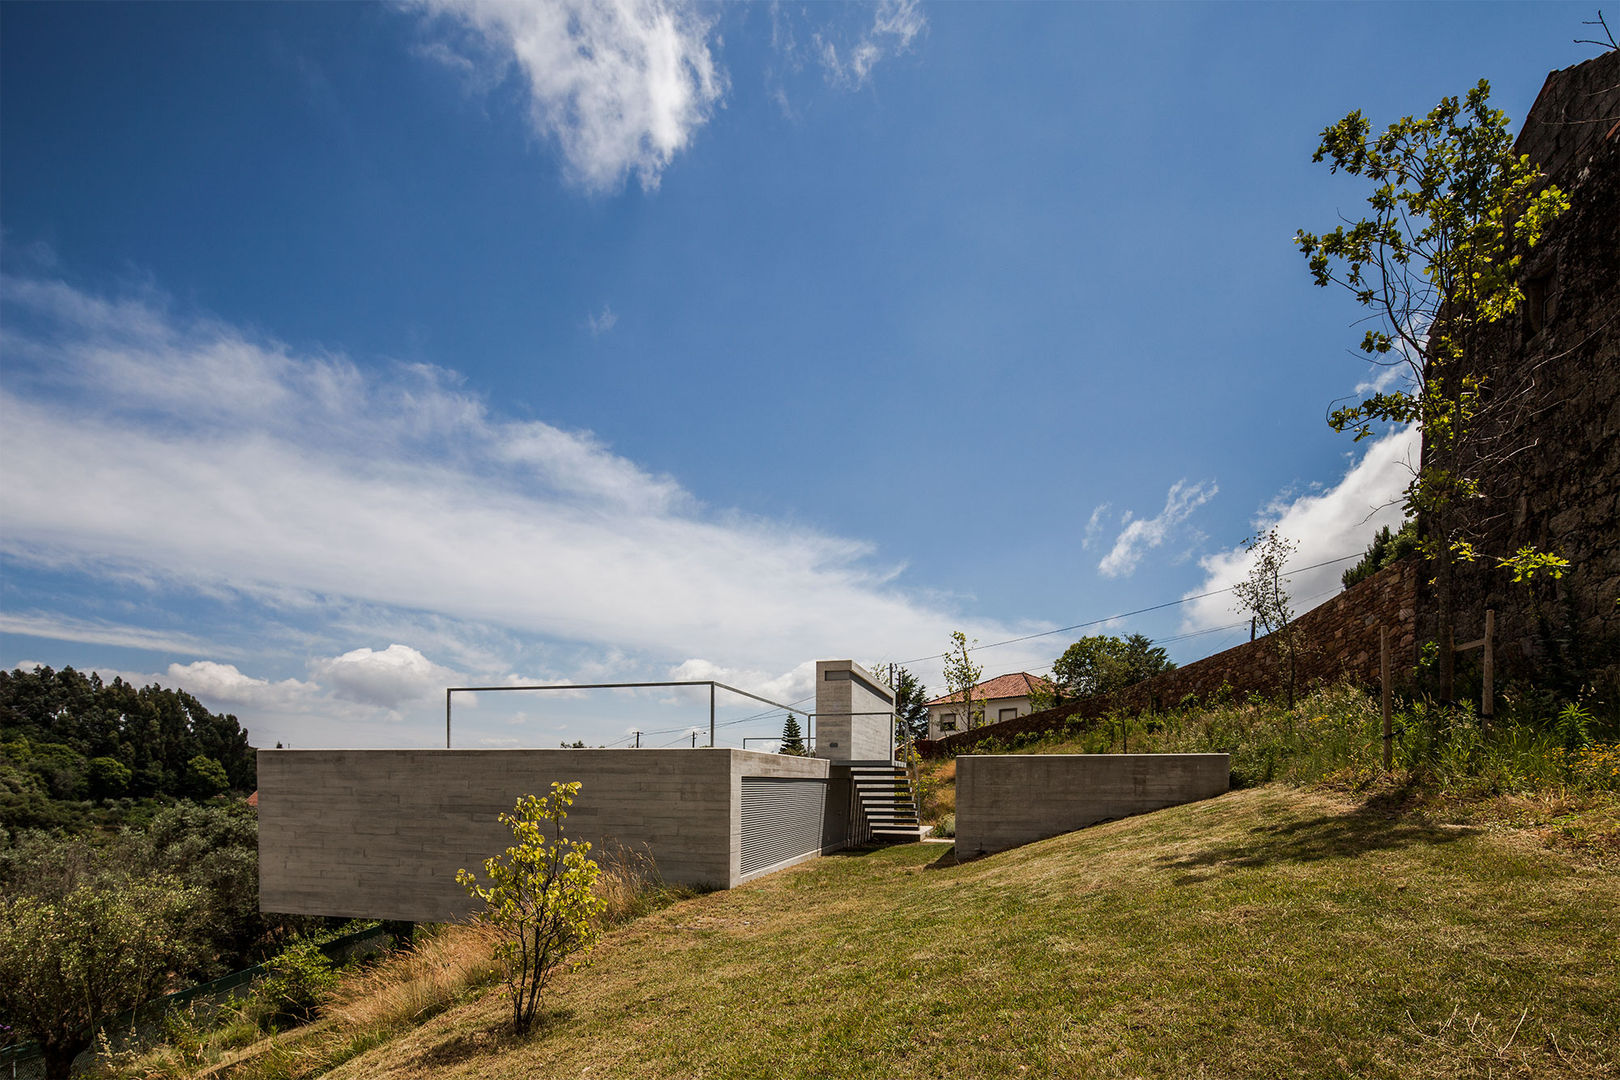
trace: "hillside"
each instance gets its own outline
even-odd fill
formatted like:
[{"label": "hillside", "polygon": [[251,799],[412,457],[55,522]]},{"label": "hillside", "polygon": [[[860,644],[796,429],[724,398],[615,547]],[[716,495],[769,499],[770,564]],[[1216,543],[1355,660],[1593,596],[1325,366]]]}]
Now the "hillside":
[{"label": "hillside", "polygon": [[1276,785],[1094,828],[958,867],[929,868],[946,847],[917,845],[824,858],[738,889],[680,903],[610,935],[592,968],[559,981],[547,1030],[523,1043],[502,1036],[503,1000],[494,992],[353,1059],[330,1075],[341,1078],[623,1076],[1252,1076],[1620,1076],[1613,1031],[1620,1030],[1620,879],[1511,832],[1432,825]]}]

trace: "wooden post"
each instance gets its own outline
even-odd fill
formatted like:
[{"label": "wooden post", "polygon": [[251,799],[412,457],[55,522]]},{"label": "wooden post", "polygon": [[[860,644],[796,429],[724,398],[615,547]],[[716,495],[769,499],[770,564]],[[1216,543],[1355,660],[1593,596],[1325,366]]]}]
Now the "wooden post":
[{"label": "wooden post", "polygon": [[1391,662],[1389,634],[1389,627],[1380,627],[1380,653],[1382,697],[1383,745],[1383,759],[1386,772],[1392,771],[1392,711]]},{"label": "wooden post", "polygon": [[1485,615],[1485,625],[1483,647],[1482,674],[1482,692],[1481,715],[1488,720],[1494,715],[1494,609],[1487,609]]}]

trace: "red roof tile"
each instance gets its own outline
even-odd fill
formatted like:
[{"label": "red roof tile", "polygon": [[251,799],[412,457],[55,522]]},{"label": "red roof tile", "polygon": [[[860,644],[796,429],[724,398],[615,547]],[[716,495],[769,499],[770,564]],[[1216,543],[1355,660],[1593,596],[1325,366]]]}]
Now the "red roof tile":
[{"label": "red roof tile", "polygon": [[[1052,685],[1049,680],[1023,672],[1002,675],[980,683],[973,688],[973,700],[984,701],[1028,696],[1032,686],[1050,690]],[[959,702],[963,699],[960,692],[932,699],[926,705],[933,705]]]}]

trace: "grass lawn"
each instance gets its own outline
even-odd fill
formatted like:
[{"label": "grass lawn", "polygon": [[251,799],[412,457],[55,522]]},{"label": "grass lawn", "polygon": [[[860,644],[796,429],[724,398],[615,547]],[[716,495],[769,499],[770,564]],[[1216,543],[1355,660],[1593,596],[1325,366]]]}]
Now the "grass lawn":
[{"label": "grass lawn", "polygon": [[557,981],[542,1031],[521,1041],[503,1034],[505,996],[495,991],[352,1059],[330,1075],[343,1078],[766,1077],[1620,1076],[1620,876],[1506,830],[1432,824],[1292,788],[1271,785],[1086,830],[960,866],[930,867],[948,847],[919,844],[822,858],[737,889],[682,902],[609,934],[590,968]]}]

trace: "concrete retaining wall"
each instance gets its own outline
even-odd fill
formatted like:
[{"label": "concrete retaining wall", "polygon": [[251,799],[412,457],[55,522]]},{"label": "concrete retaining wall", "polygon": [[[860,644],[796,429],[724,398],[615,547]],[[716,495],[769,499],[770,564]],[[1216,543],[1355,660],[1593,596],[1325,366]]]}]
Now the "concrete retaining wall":
[{"label": "concrete retaining wall", "polygon": [[653,750],[265,750],[259,752],[260,909],[268,912],[348,916],[429,922],[461,918],[476,908],[453,878],[458,868],[481,870],[482,861],[511,845],[511,831],[496,820],[524,794],[545,794],[553,781],[580,781],[583,786],[566,822],[566,835],[596,845],[647,846],[667,881],[728,887],[740,883],[740,794],[742,776],[827,778],[827,761],[721,748]]},{"label": "concrete retaining wall", "polygon": [[997,755],[960,756],[956,760],[956,851],[964,857],[1000,851],[1105,821],[1211,797],[1229,789],[1229,754]]}]

